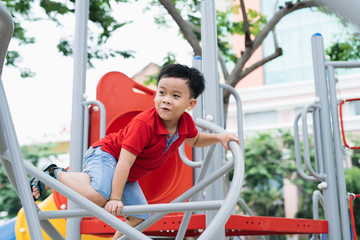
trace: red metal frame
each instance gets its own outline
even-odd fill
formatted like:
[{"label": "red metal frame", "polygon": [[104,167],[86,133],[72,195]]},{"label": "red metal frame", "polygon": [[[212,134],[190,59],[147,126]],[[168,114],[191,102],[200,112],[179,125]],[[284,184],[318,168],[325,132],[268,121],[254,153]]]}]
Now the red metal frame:
[{"label": "red metal frame", "polygon": [[[225,230],[226,236],[239,236],[262,235],[281,235],[304,234],[328,234],[328,222],[324,220],[298,219],[292,218],[263,217],[257,216],[252,216],[232,215],[229,219],[225,226]],[[183,215],[179,214],[169,214],[144,231],[145,234],[151,236],[163,236],[174,237],[176,235],[181,223]],[[84,218],[81,224],[81,234],[91,234],[105,236],[109,236],[114,234],[114,229],[108,225],[97,219],[93,218]],[[194,214],[191,219],[185,236],[192,237],[200,236],[206,226],[205,214]]]},{"label": "red metal frame", "polygon": [[339,105],[339,113],[340,117],[341,131],[342,135],[344,144],[345,146],[346,147],[350,149],[360,149],[360,146],[356,146],[350,147],[346,141],[345,133],[343,125],[343,118],[342,111],[342,107],[345,102],[358,101],[360,101],[360,98],[353,98],[355,99],[350,99],[342,100]]},{"label": "red metal frame", "polygon": [[355,221],[353,209],[353,201],[355,198],[359,198],[360,196],[360,194],[350,194],[349,203],[350,212],[351,222],[351,227],[353,235],[354,240],[355,240],[359,239],[357,237],[355,225]]}]

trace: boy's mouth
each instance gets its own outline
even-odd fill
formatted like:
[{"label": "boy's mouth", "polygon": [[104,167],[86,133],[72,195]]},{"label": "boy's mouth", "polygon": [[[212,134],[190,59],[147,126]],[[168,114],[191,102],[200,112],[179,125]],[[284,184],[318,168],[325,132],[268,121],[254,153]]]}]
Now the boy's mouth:
[{"label": "boy's mouth", "polygon": [[168,108],[162,107],[161,109],[164,111],[170,111],[170,109]]}]

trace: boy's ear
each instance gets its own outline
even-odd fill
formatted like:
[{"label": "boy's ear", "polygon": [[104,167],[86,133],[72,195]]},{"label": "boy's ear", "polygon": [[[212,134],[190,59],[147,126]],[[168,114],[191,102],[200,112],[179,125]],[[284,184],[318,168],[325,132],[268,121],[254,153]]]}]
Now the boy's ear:
[{"label": "boy's ear", "polygon": [[190,101],[189,106],[188,105],[187,110],[191,111],[196,105],[197,104],[197,100],[194,98],[193,97]]}]

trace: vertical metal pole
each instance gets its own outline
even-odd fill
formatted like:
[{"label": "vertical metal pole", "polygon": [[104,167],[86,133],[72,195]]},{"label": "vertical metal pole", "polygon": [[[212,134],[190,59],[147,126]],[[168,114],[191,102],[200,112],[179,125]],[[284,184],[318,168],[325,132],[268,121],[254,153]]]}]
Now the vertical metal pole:
[{"label": "vertical metal pole", "polygon": [[[72,112],[71,131],[70,154],[70,171],[82,171],[81,167],[83,152],[82,140],[83,136],[83,126],[84,110],[82,103],[84,100],[83,95],[85,91],[86,70],[87,60],[87,27],[89,12],[89,0],[85,0],[81,1],[75,1],[75,13],[76,17],[75,28],[74,61],[73,86],[73,95]],[[80,227],[81,218],[69,218],[67,221],[67,239],[81,240]],[[77,208],[77,205],[69,201],[68,205],[68,209],[72,209]]]},{"label": "vertical metal pole", "polygon": [[[8,47],[8,45],[13,34],[14,27],[11,15],[3,5],[0,5],[0,120],[1,142],[0,163],[5,156],[4,163],[4,168],[6,172],[10,176],[10,180],[17,192],[23,206],[26,219],[28,223],[28,228],[32,239],[43,239],[43,237],[39,223],[37,210],[33,201],[25,168],[19,145],[6,96],[5,90],[2,81],[2,70]],[[9,164],[11,160],[11,165]]]},{"label": "vertical metal pole", "polygon": [[328,71],[329,91],[332,120],[333,133],[335,153],[336,165],[336,170],[338,189],[338,193],[340,208],[343,240],[350,240],[351,237],[350,232],[350,225],[348,215],[348,207],[346,199],[346,187],[342,153],[341,144],[340,130],[339,123],[338,108],[336,92],[336,82],[335,77],[334,70],[333,66],[329,65],[327,67]]},{"label": "vertical metal pole", "polygon": [[[193,110],[193,114],[192,114],[194,119],[199,118],[203,118],[204,98],[202,93],[197,99],[197,103],[194,109]],[[202,161],[204,158],[204,148],[193,148],[192,154],[193,154],[192,160],[195,161]],[[201,72],[202,72],[202,58],[199,56],[195,56],[192,63],[192,66]],[[199,175],[200,169],[194,167],[193,172],[193,181],[195,185],[196,180]],[[193,198],[196,200],[204,200],[200,193],[195,197]],[[198,128],[199,132],[203,130],[200,128]]]},{"label": "vertical metal pole", "polygon": [[325,170],[327,187],[324,191],[324,202],[326,219],[328,220],[329,228],[329,240],[337,240],[341,239],[340,223],[339,202],[337,191],[337,187],[335,171],[334,151],[333,146],[331,130],[330,113],[328,97],[328,88],[326,80],[324,51],[322,35],[318,34],[314,34],[312,38],[312,50],[314,71],[315,87],[316,96],[319,97],[321,107],[320,111],[321,135],[323,146],[324,166]]},{"label": "vertical metal pole", "polygon": [[[202,0],[201,5],[201,23],[202,49],[203,64],[202,65],[203,72],[206,82],[206,89],[204,95],[204,102],[205,118],[220,126],[221,124],[221,103],[219,83],[218,62],[218,53],[216,24],[215,5],[215,0]],[[220,179],[206,189],[206,200],[218,200],[224,198],[224,184],[222,179]],[[214,152],[209,171],[212,172],[221,167],[224,156],[219,146],[217,146]],[[216,211],[206,211],[206,225],[208,226],[216,214]],[[218,235],[213,237],[218,240],[225,239],[225,231],[221,230]]]}]

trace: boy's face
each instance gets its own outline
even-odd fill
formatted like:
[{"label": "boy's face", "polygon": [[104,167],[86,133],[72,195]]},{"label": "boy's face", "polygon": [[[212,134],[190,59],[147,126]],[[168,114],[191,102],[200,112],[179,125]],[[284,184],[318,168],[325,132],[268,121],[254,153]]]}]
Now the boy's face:
[{"label": "boy's face", "polygon": [[167,121],[171,122],[174,121],[178,121],[180,117],[186,109],[192,110],[196,104],[196,99],[190,97],[190,93],[189,88],[187,84],[187,80],[179,78],[170,77],[168,78],[163,78],[159,80],[156,96],[154,101],[156,110],[159,115],[166,125]]}]

